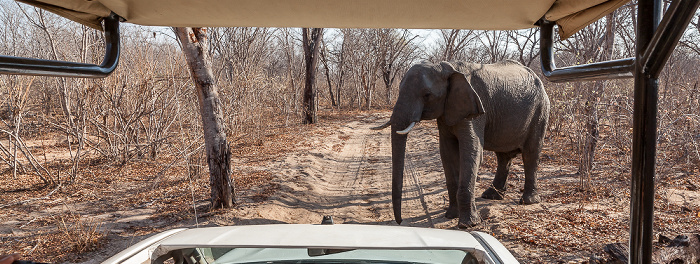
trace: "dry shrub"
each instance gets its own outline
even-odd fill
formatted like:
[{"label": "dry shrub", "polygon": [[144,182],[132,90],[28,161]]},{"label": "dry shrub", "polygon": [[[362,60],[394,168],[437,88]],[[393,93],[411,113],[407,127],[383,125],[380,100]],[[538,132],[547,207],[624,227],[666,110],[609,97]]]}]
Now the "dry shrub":
[{"label": "dry shrub", "polygon": [[99,222],[95,219],[85,219],[80,216],[81,215],[71,214],[66,217],[60,217],[61,225],[59,228],[65,237],[65,241],[74,253],[82,253],[92,251],[100,247],[106,235],[106,231],[102,229],[103,223]]},{"label": "dry shrub", "polygon": [[658,124],[657,171],[661,179],[669,179],[679,174],[684,175],[697,175],[700,164],[700,79],[700,70],[697,66],[700,62],[700,58],[696,56],[688,56],[677,51],[671,58],[660,78]]},{"label": "dry shrub", "polygon": [[98,81],[87,87],[83,100],[89,101],[84,112],[88,123],[93,149],[102,156],[125,163],[134,158],[143,158],[156,159],[174,135],[177,127],[192,126],[192,113],[197,113],[196,100],[192,100],[193,92],[189,78],[181,56],[170,56],[179,52],[175,46],[161,43],[151,43],[146,36],[135,36],[124,41],[124,45],[128,48],[128,52],[124,52],[120,61],[120,67],[108,78]]},{"label": "dry shrub", "polygon": [[230,137],[235,141],[242,141],[247,145],[259,145],[264,138],[273,129],[300,123],[300,117],[297,110],[299,106],[301,97],[298,92],[273,79],[267,78],[262,70],[251,69],[250,71],[238,73],[231,82],[222,82],[220,86],[221,97],[225,114],[224,119]]}]

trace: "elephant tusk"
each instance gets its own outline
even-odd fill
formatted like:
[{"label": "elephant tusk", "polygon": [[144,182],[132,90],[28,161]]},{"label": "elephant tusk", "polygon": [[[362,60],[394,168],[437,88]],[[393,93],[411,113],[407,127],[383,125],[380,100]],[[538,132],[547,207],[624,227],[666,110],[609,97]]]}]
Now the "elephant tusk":
[{"label": "elephant tusk", "polygon": [[412,122],[406,129],[400,131],[396,131],[397,135],[398,134],[404,135],[409,133],[416,124],[416,122]]},{"label": "elephant tusk", "polygon": [[374,130],[380,130],[385,128],[391,125],[391,120],[388,121],[384,124],[376,127],[372,127],[369,129]]}]

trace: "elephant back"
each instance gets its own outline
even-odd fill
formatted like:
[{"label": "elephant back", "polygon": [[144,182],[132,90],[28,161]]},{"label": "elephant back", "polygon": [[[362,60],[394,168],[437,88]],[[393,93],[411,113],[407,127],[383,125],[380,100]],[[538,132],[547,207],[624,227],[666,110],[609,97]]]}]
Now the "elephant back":
[{"label": "elephant back", "polygon": [[[507,144],[493,144],[497,145],[507,145],[511,147],[515,145],[520,147],[532,133],[534,124],[546,124],[549,116],[550,103],[542,82],[532,70],[515,61],[508,60],[492,64],[464,64],[470,74],[469,79],[474,89],[481,98],[485,113],[477,122],[483,124],[487,135],[485,147],[489,148],[491,142],[507,142]],[[492,150],[501,150],[497,148]]]}]

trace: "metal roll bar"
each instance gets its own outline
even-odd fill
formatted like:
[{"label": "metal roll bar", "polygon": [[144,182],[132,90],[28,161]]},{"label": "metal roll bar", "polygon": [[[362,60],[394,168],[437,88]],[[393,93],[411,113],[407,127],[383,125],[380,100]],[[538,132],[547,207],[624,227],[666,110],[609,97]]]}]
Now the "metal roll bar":
[{"label": "metal roll bar", "polygon": [[639,0],[638,5],[637,24],[636,57],[557,69],[554,63],[553,48],[553,38],[554,22],[540,20],[540,42],[542,69],[545,78],[553,82],[562,82],[578,80],[593,80],[627,78],[634,77],[634,96],[633,135],[630,216],[630,237],[629,242],[630,250],[629,263],[652,263],[653,242],[653,224],[656,148],[657,133],[658,77],[660,73],[698,8],[700,0],[674,0],[662,18],[662,0]]},{"label": "metal roll bar", "polygon": [[540,51],[542,72],[546,79],[552,82],[587,81],[598,80],[628,78],[633,78],[632,72],[634,68],[635,58],[629,58],[588,64],[561,68],[555,67],[553,44],[554,27],[557,23],[543,19],[539,21],[540,27]]},{"label": "metal roll bar", "polygon": [[6,56],[0,55],[0,74],[37,75],[65,77],[102,78],[106,77],[114,71],[118,63],[120,52],[119,17],[113,13],[108,17],[104,18],[104,32],[106,45],[105,50],[105,55],[103,61],[100,65],[72,62],[40,59]]}]

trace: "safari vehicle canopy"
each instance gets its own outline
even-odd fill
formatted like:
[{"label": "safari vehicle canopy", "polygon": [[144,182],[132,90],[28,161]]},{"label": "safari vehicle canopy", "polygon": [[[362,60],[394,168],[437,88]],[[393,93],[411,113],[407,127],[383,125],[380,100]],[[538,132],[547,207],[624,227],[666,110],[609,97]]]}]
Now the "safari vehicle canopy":
[{"label": "safari vehicle canopy", "polygon": [[524,1],[502,0],[483,1],[465,0],[444,0],[440,1],[420,0],[366,0],[344,1],[306,0],[285,1],[275,0],[212,0],[198,1],[176,0],[21,0],[20,1],[46,9],[78,22],[99,29],[103,28],[100,22],[112,12],[131,23],[154,26],[180,26],[199,27],[208,26],[237,27],[313,27],[336,28],[454,28],[508,30],[529,28],[542,18],[559,23],[561,29],[560,34],[565,38],[621,6],[630,0],[544,0]]},{"label": "safari vehicle canopy", "polygon": [[182,26],[333,27],[374,28],[435,28],[512,30],[540,26],[540,44],[543,75],[552,82],[616,78],[634,78],[634,107],[631,200],[630,263],[651,263],[655,160],[656,154],[656,125],[658,90],[658,76],[699,5],[700,0],[674,0],[663,15],[662,0],[638,0],[636,55],[632,58],[561,68],[555,67],[552,47],[554,25],[559,25],[561,38],[566,38],[582,28],[625,4],[627,0],[443,0],[197,0],[18,0],[53,12],[93,28],[104,29],[107,46],[104,62],[100,65],[0,56],[0,74],[33,74],[76,77],[105,77],[115,69],[119,54],[119,21],[143,25]]}]

